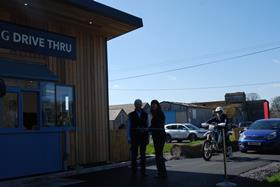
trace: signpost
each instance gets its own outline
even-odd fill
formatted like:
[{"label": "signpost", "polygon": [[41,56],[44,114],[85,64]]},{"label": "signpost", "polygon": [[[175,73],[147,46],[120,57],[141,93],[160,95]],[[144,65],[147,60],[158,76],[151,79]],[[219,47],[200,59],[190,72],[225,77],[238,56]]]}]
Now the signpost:
[{"label": "signpost", "polygon": [[222,130],[223,140],[223,153],[224,169],[224,181],[220,183],[216,184],[216,186],[221,187],[234,187],[237,185],[234,183],[232,183],[228,181],[227,170],[227,163],[226,156],[227,150],[225,136],[225,126]]}]

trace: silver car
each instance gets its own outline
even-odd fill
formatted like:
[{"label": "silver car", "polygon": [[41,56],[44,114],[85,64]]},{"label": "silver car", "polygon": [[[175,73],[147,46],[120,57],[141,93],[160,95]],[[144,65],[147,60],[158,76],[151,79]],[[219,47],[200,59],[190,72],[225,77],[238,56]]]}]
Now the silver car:
[{"label": "silver car", "polygon": [[198,128],[198,127],[192,124],[188,123],[184,124],[184,125],[188,130],[191,136],[192,134],[196,136],[192,137],[195,139],[202,139],[206,138],[205,132],[206,134],[207,130],[202,128]]},{"label": "silver car", "polygon": [[177,140],[178,142],[182,142],[183,140],[187,140],[194,141],[198,139],[202,139],[206,137],[203,135],[207,132],[205,129],[201,129],[197,127],[194,125],[187,123],[183,124],[171,124],[165,125],[166,138],[166,142],[170,142],[173,140]]}]

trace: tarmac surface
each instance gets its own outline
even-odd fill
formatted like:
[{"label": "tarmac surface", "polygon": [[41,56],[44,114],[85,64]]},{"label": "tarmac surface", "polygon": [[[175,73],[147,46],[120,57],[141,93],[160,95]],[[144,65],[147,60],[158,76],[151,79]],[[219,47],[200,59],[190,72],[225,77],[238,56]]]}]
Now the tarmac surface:
[{"label": "tarmac surface", "polygon": [[[78,180],[77,184],[67,185],[70,187],[82,186],[112,187],[110,186],[127,187],[134,187],[138,186],[145,187],[181,187],[185,186],[196,187],[208,187],[215,186],[218,182],[222,182],[224,179],[224,172],[222,155],[218,155],[213,157],[208,163],[201,158],[197,158],[177,160],[173,160],[166,162],[168,173],[168,179],[161,180],[154,178],[157,172],[154,165],[147,167],[147,173],[149,176],[145,177],[141,177],[140,174],[136,175],[132,175],[129,167],[120,168],[116,169],[83,175],[71,177],[73,181]],[[264,166],[274,162],[280,162],[280,156],[272,154],[256,154],[248,153],[250,154],[235,153],[234,157],[231,161],[227,162],[228,174],[228,178],[229,180],[238,184],[238,186],[255,186],[259,184],[259,182],[254,180],[240,177],[238,177],[240,174],[256,168]]]},{"label": "tarmac surface", "polygon": [[[208,163],[201,158],[189,158],[178,160],[171,160],[166,162],[168,174],[168,178],[160,180],[154,177],[157,173],[156,167],[152,164],[147,167],[147,173],[149,176],[145,177],[141,177],[140,172],[136,175],[132,175],[130,168],[125,166],[120,168],[101,171],[64,178],[45,178],[29,181],[13,184],[5,183],[5,186],[0,183],[0,187],[58,187],[62,186],[73,187],[88,187],[86,186],[96,187],[143,187],[209,187],[215,186],[218,183],[224,181],[224,172],[222,154],[211,157],[213,158]],[[258,180],[252,179],[245,177],[240,177],[241,174],[251,170],[276,163],[276,164],[280,163],[280,154],[253,154],[255,153],[244,154],[239,152],[234,154],[232,161],[227,162],[228,180],[237,184],[237,186],[252,187],[258,187],[260,183]],[[280,185],[276,184],[279,187]]]}]

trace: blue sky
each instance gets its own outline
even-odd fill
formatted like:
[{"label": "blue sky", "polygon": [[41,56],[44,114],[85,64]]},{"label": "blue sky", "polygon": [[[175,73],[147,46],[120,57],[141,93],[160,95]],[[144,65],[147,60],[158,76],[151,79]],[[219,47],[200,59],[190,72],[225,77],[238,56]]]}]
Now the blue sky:
[{"label": "blue sky", "polygon": [[[280,46],[280,27],[279,23],[280,13],[280,1],[276,0],[176,0],[172,1],[160,0],[99,0],[97,1],[143,18],[144,27],[108,42],[109,80],[135,75],[155,72],[203,63],[275,47]],[[179,71],[127,80],[113,81],[109,83],[110,104],[132,103],[136,98],[140,98],[144,101],[150,101],[154,99],[169,101],[194,102],[220,100],[224,100],[224,93],[242,91],[249,93],[254,92],[259,94],[261,98],[270,100],[274,97],[280,95],[280,80],[279,74],[280,64],[280,49],[269,52],[221,63]],[[136,89],[166,88],[170,89],[177,88],[205,87],[268,82],[273,81],[279,82],[275,84],[234,88],[173,91],[132,91]],[[118,89],[133,89],[131,90],[120,90]]]}]

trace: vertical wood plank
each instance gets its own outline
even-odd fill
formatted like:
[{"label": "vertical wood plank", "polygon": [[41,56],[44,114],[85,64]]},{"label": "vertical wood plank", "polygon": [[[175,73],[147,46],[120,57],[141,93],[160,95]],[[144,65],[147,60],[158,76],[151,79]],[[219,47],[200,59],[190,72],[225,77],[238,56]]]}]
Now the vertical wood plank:
[{"label": "vertical wood plank", "polygon": [[[108,140],[109,136],[108,131],[108,103],[107,99],[108,95],[107,90],[107,62],[106,39],[100,35],[99,36],[84,28],[79,27],[69,28],[57,22],[47,23],[43,22],[39,22],[30,18],[13,16],[12,19],[17,23],[33,27],[60,33],[66,35],[73,36],[76,38],[77,46],[77,60],[67,60],[55,57],[48,57],[36,54],[2,49],[0,51],[0,57],[9,56],[7,57],[22,59],[29,59],[33,62],[46,64],[51,71],[59,77],[59,83],[74,85],[76,93],[75,98],[77,127],[79,130],[77,140],[75,138],[75,133],[71,133],[70,137],[71,153],[69,163],[71,165],[75,165],[76,159],[75,151],[77,150],[80,163],[78,164],[88,164],[108,161],[108,147],[110,143]],[[10,15],[0,12],[0,19],[9,19]]]}]

